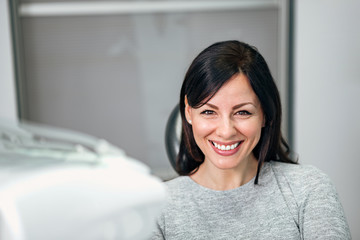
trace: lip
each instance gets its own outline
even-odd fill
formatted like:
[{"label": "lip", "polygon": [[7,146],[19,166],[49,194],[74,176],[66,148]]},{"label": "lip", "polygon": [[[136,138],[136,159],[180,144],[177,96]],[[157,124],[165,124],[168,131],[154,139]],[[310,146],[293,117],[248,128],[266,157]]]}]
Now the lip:
[{"label": "lip", "polygon": [[[214,141],[209,140],[209,143],[213,149],[216,153],[222,156],[229,156],[233,155],[239,151],[241,144],[242,146],[243,141],[238,141],[227,143],[220,142]],[[212,142],[214,142],[221,145],[230,145],[238,143],[240,144],[235,148],[230,150],[221,150],[215,147]]]}]

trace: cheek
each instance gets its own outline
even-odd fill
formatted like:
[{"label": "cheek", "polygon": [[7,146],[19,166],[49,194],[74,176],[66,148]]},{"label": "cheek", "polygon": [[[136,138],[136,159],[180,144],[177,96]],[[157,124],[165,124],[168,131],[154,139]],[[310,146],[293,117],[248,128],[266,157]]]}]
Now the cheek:
[{"label": "cheek", "polygon": [[239,127],[239,131],[244,135],[250,140],[252,140],[258,142],[260,138],[261,134],[262,126],[262,122],[257,121],[253,121],[253,122],[250,121],[243,124]]},{"label": "cheek", "polygon": [[213,125],[210,122],[206,121],[198,121],[194,120],[192,125],[194,137],[197,143],[207,136],[211,134],[214,130],[215,129]]}]

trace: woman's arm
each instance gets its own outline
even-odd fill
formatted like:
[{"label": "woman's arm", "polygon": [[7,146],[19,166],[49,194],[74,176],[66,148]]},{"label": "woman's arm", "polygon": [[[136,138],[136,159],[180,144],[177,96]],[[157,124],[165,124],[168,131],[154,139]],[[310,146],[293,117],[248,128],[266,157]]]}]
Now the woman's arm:
[{"label": "woman's arm", "polygon": [[163,229],[164,229],[164,217],[162,214],[157,220],[156,224],[156,228],[154,230],[152,235],[150,239],[153,240],[165,240]]},{"label": "woman's arm", "polygon": [[341,204],[335,187],[328,176],[320,171],[314,168],[315,170],[307,179],[303,179],[307,182],[307,186],[304,190],[304,197],[299,209],[299,224],[303,239],[323,239],[329,240],[333,239],[340,240],[344,239],[345,240],[351,239],[351,236],[348,224],[346,220],[343,208]]}]

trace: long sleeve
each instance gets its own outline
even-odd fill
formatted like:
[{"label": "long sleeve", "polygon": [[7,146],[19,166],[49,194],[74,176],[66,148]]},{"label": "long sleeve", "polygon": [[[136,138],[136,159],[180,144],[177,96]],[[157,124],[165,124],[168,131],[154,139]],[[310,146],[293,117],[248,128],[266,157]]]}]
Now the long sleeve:
[{"label": "long sleeve", "polygon": [[303,190],[304,197],[299,207],[299,226],[304,240],[310,239],[343,240],[351,239],[351,236],[348,224],[346,220],[343,208],[341,204],[335,187],[328,176],[315,168],[310,173],[310,175],[304,177],[303,181],[307,181]]},{"label": "long sleeve", "polygon": [[156,228],[154,230],[150,239],[153,240],[165,240],[164,234],[163,230],[165,226],[164,225],[164,217],[163,212],[158,218],[156,224]]},{"label": "long sleeve", "polygon": [[157,226],[156,230],[154,231],[151,237],[151,240],[165,240],[165,239],[161,230],[161,229]]}]

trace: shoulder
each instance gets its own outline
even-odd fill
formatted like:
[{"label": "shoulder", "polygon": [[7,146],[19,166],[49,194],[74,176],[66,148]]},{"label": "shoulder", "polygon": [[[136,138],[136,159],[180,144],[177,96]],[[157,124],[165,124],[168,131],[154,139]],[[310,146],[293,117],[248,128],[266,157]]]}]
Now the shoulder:
[{"label": "shoulder", "polygon": [[313,239],[316,235],[320,239],[351,239],[349,228],[346,219],[341,203],[334,184],[326,174],[314,166],[294,164],[290,164],[278,162],[271,162],[270,166],[272,167],[279,188],[290,202],[295,202],[297,210],[299,225],[301,231],[304,239]]},{"label": "shoulder", "polygon": [[193,217],[196,212],[196,203],[197,201],[196,188],[194,184],[190,178],[186,176],[180,176],[176,178],[165,182],[166,187],[167,191],[167,198],[165,206],[163,207],[162,212],[157,221],[158,226],[161,231],[165,235],[174,229],[180,228],[183,226],[177,226],[180,222],[185,221],[189,218]]},{"label": "shoulder", "polygon": [[296,201],[300,204],[306,201],[310,198],[317,198],[321,196],[330,194],[333,195],[337,195],[337,192],[335,186],[327,174],[315,167],[310,165],[293,164],[278,162],[275,161],[270,164],[274,173],[275,177],[280,188],[284,189],[288,187],[296,199]]},{"label": "shoulder", "polygon": [[299,175],[317,174],[324,174],[323,172],[314,166],[310,165],[297,164],[287,163],[275,161],[272,161],[268,163],[270,163],[272,168],[275,169],[282,171],[284,173],[286,173]]},{"label": "shoulder", "polygon": [[153,239],[164,239],[165,231],[165,225],[169,225],[169,219],[173,218],[171,217],[178,216],[179,211],[181,214],[181,202],[186,191],[187,187],[187,177],[180,176],[165,182],[166,189],[167,191],[167,195],[166,204],[164,205],[161,213],[157,220],[157,228]]},{"label": "shoulder", "polygon": [[166,182],[165,183],[166,186],[169,192],[173,194],[180,193],[188,190],[190,186],[190,181],[189,177],[185,176],[180,176]]},{"label": "shoulder", "polygon": [[187,182],[188,177],[186,176],[179,176],[171,180],[165,182],[166,185],[171,188],[176,187],[180,187],[184,186],[185,182]]},{"label": "shoulder", "polygon": [[165,182],[168,197],[167,201],[169,205],[173,208],[178,205],[181,205],[181,202],[185,199],[189,197],[189,193],[192,192],[194,187],[191,179],[187,176],[179,176],[171,180]]},{"label": "shoulder", "polygon": [[300,230],[304,239],[313,239],[314,237],[318,239],[351,239],[350,231],[346,219],[341,203],[334,184],[326,174],[314,166],[294,164],[289,164],[277,162],[272,162],[270,165],[272,168],[278,184],[283,193],[289,192],[289,189],[292,194],[283,194],[287,196],[293,196],[296,203]]},{"label": "shoulder", "polygon": [[322,171],[316,167],[311,165],[293,164],[273,161],[270,164],[276,176],[282,176],[290,183],[297,184],[303,186],[307,186],[316,185],[320,183],[332,184],[329,176]]}]

